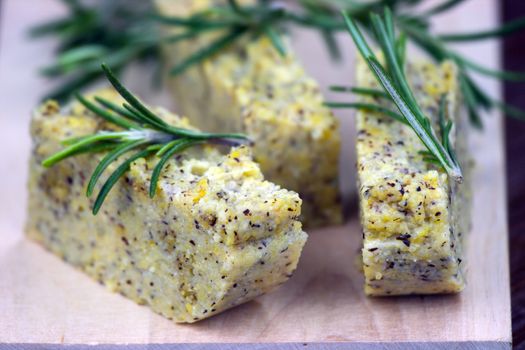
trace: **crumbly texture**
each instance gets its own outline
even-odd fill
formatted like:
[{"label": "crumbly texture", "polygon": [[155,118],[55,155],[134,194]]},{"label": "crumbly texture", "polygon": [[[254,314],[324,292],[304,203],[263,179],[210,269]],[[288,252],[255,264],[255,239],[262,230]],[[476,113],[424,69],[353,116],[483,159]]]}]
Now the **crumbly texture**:
[{"label": "crumbly texture", "polygon": [[[463,239],[469,228],[469,161],[466,156],[466,123],[461,113],[456,67],[450,61],[437,66],[425,61],[409,64],[407,74],[418,101],[426,114],[437,124],[440,97],[446,95],[449,116],[455,123],[452,141],[464,170],[465,182],[459,185],[449,178],[442,170],[423,161],[419,152],[425,149],[422,143],[408,126],[389,118],[370,111],[360,111],[357,115],[357,160],[360,210],[364,241],[362,252],[366,294],[375,296],[417,294],[454,293],[461,291],[465,284],[464,272]],[[357,72],[358,86],[378,88],[378,84],[364,62],[359,62]],[[362,101],[381,103],[368,97]]]},{"label": "crumbly texture", "polygon": [[[318,84],[307,76],[289,48],[287,57],[281,57],[266,37],[255,40],[246,40],[240,45],[234,46],[169,81],[180,112],[190,116],[192,123],[206,130],[223,131],[237,130],[247,133],[254,142],[253,153],[266,178],[284,187],[298,192],[303,200],[303,220],[308,227],[321,226],[342,223],[338,177],[338,160],[340,148],[340,139],[338,122],[329,109],[324,106]],[[226,3],[220,0],[156,0],[157,5],[162,13],[180,16],[186,16],[215,4]],[[187,43],[165,46],[164,51],[169,65],[179,62],[199,48],[211,42],[216,35],[207,35]]]},{"label": "crumbly texture", "polygon": [[[300,214],[301,201],[297,194],[264,180],[258,165],[252,161],[249,148],[243,147],[233,149],[226,157],[210,146],[193,148],[170,160],[162,174],[155,197],[151,199],[147,193],[154,159],[140,159],[134,162],[129,171],[111,191],[97,216],[90,212],[95,198],[85,198],[86,184],[101,155],[82,155],[65,160],[49,169],[41,167],[41,161],[61,147],[59,142],[68,137],[90,134],[97,130],[111,127],[76,103],[61,110],[55,102],[47,102],[34,113],[31,128],[33,146],[30,164],[28,236],[111,289],[139,303],[148,305],[156,312],[177,322],[196,322],[270,291],[290,278],[295,269],[307,236],[297,219]],[[184,127],[190,127],[188,121],[158,109],[159,113],[169,122]],[[96,93],[112,100],[117,97],[108,91]]]}]

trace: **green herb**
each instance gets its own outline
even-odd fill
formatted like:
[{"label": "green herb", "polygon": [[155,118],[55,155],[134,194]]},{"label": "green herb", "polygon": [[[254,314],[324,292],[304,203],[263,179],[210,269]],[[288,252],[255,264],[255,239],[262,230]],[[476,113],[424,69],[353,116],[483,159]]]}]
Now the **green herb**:
[{"label": "green herb", "polygon": [[[138,60],[149,58],[161,66],[159,50],[161,44],[192,40],[208,33],[216,33],[215,38],[171,67],[171,74],[179,74],[236,44],[243,45],[250,40],[266,36],[281,55],[285,55],[287,48],[282,39],[282,35],[289,27],[300,26],[316,29],[322,35],[331,54],[337,59],[341,53],[334,34],[347,28],[339,14],[342,9],[370,34],[374,29],[369,13],[382,13],[388,6],[392,11],[392,27],[398,27],[403,33],[395,43],[395,50],[403,53],[407,41],[414,42],[437,61],[452,60],[459,66],[460,88],[465,99],[472,123],[478,127],[482,126],[481,113],[498,107],[510,116],[524,119],[525,112],[489,96],[471,76],[475,74],[514,81],[525,80],[523,73],[499,71],[484,67],[453,50],[448,44],[488,39],[511,34],[525,28],[525,17],[496,28],[469,33],[455,33],[437,34],[432,32],[432,20],[434,16],[452,10],[467,0],[445,0],[427,11],[420,12],[417,7],[422,0],[299,0],[296,7],[287,6],[277,0],[261,0],[249,5],[242,5],[236,0],[227,0],[223,5],[211,7],[187,17],[165,16],[155,13],[150,0],[96,0],[89,6],[78,0],[61,0],[68,6],[70,14],[65,18],[47,23],[33,29],[32,33],[37,36],[52,35],[59,38],[61,43],[55,64],[44,69],[45,74],[54,77],[67,77],[66,82],[48,96],[63,100],[73,91],[89,85],[102,76],[98,68],[101,62],[105,62],[117,72]],[[178,28],[178,34],[163,36],[161,28]],[[401,64],[406,59],[398,55]]]},{"label": "green herb", "polygon": [[439,37],[442,41],[451,42],[457,42],[470,41],[481,40],[513,34],[514,33],[525,28],[525,18],[520,18],[513,21],[506,23],[502,25],[498,28],[482,31],[469,33],[449,34],[440,35]]},{"label": "green herb", "polygon": [[[445,122],[444,116],[445,106],[443,101],[440,106],[441,141],[437,136],[430,119],[424,113],[419,106],[409,85],[406,77],[402,59],[404,55],[402,51],[398,50],[398,38],[396,38],[392,13],[386,8],[383,18],[376,14],[371,14],[374,36],[380,47],[386,62],[386,69],[380,62],[369,46],[354,20],[348,14],[343,13],[349,32],[357,48],[376,78],[397,108],[403,122],[409,125],[426,147],[428,151],[423,155],[426,161],[440,164],[452,179],[462,182],[462,174],[460,166],[449,141],[449,134],[452,127],[452,121]],[[360,106],[356,104],[342,107],[364,108],[378,111],[390,116],[398,114],[388,110],[382,112],[383,106]],[[375,90],[368,90],[358,89],[359,93],[379,95]],[[331,106],[336,107],[332,102]],[[399,121],[399,116],[395,117]]]},{"label": "green herb", "polygon": [[252,40],[265,36],[269,39],[276,51],[282,56],[286,56],[288,50],[282,39],[282,34],[291,26],[301,26],[320,30],[329,50],[336,59],[339,55],[339,48],[333,34],[345,29],[344,22],[334,20],[334,16],[340,8],[344,8],[356,18],[364,22],[368,22],[368,13],[389,6],[396,10],[404,5],[412,6],[421,0],[390,0],[360,1],[334,0],[330,1],[306,0],[299,0],[300,9],[296,11],[291,10],[280,2],[275,0],[257,1],[249,5],[241,5],[235,0],[228,0],[224,6],[214,6],[194,14],[189,17],[181,17],[157,15],[156,18],[164,25],[180,29],[185,37],[194,38],[204,33],[215,32],[224,33],[215,40],[201,48],[185,59],[180,62],[171,70],[171,74],[179,74],[194,64],[204,61],[218,52],[227,48],[247,37]]},{"label": "green herb", "polygon": [[207,133],[173,126],[168,124],[152,110],[144,104],[120,83],[113,73],[106,65],[102,65],[103,72],[113,86],[126,102],[119,106],[97,96],[94,103],[78,94],[77,100],[86,107],[90,112],[123,129],[118,131],[99,131],[95,134],[64,140],[62,144],[66,147],[43,161],[43,166],[49,167],[69,157],[84,153],[97,153],[102,151],[107,152],[95,169],[89,181],[86,192],[87,196],[91,196],[95,189],[97,182],[110,165],[128,153],[133,152],[131,156],[124,160],[108,178],[98,194],[93,207],[93,214],[97,214],[110,190],[125,173],[132,162],[138,159],[154,155],[159,158],[151,177],[149,193],[152,198],[155,194],[159,177],[166,163],[173,155],[191,147],[201,144],[214,144],[237,145],[248,140],[245,135],[233,133]]},{"label": "green herb", "polygon": [[[452,49],[449,44],[490,39],[512,34],[525,29],[525,18],[520,18],[511,22],[503,24],[496,28],[467,33],[458,33],[436,34],[431,31],[433,16],[452,10],[467,0],[445,0],[427,11],[419,13],[413,5],[417,5],[421,1],[392,1],[388,3],[371,2],[367,10],[372,13],[383,13],[386,7],[394,7],[392,18],[393,25],[400,28],[402,32],[396,43],[396,51],[405,52],[402,48],[408,39],[416,44],[437,61],[451,60],[455,62],[459,68],[460,88],[468,109],[472,124],[481,128],[483,124],[481,116],[482,112],[498,108],[511,117],[525,120],[525,111],[490,97],[473,78],[473,74],[479,74],[498,79],[519,82],[525,81],[525,74],[521,72],[498,71],[483,66],[471,60]],[[329,10],[325,10],[325,14],[330,11],[333,17],[337,15],[338,10],[342,9],[369,33],[374,31],[372,22],[361,17],[354,17],[355,5],[351,2],[340,0],[321,0]],[[332,28],[339,28],[339,20],[335,19]],[[399,56],[400,63],[404,63],[404,57]],[[302,0],[306,2],[315,2],[318,0]]]},{"label": "green herb", "polygon": [[[45,23],[32,29],[30,33],[33,37],[50,36],[58,38],[60,43],[55,63],[42,69],[42,74],[54,78],[61,78],[66,81],[45,97],[60,100],[66,100],[72,92],[90,85],[103,76],[98,68],[103,61],[117,73],[135,62],[148,59],[160,66],[162,62],[159,48],[161,44],[188,41],[209,33],[218,33],[216,38],[171,67],[171,74],[176,75],[226,49],[234,45],[266,36],[280,55],[286,56],[287,46],[281,38],[287,26],[302,26],[320,30],[334,56],[339,50],[334,35],[337,31],[345,30],[344,22],[337,20],[338,9],[351,3],[350,14],[363,21],[367,21],[369,11],[376,11],[388,5],[395,9],[403,5],[410,6],[418,1],[402,0],[351,1],[343,0],[324,1],[300,0],[300,11],[292,11],[276,0],[258,1],[251,5],[241,5],[235,0],[227,0],[223,6],[214,6],[188,17],[165,16],[155,13],[151,0],[96,0],[89,3],[78,0],[61,0],[68,8],[69,14],[64,18]],[[162,29],[167,28],[178,28],[179,33],[172,35],[164,35]]]},{"label": "green herb", "polygon": [[456,63],[459,70],[460,89],[465,100],[472,124],[480,128],[483,126],[481,112],[498,108],[508,115],[520,119],[524,119],[525,112],[515,107],[506,104],[489,96],[472,77],[474,73],[493,78],[518,82],[525,82],[525,74],[520,72],[499,71],[485,67],[471,60],[449,47],[447,43],[474,41],[495,38],[515,33],[525,28],[525,17],[505,24],[497,28],[468,33],[432,34],[431,29],[431,16],[449,10],[466,0],[449,0],[420,15],[400,16],[394,19],[396,25],[407,35],[409,39],[422,49],[431,57],[439,62],[450,60]]},{"label": "green herb", "polygon": [[161,63],[157,48],[160,34],[151,17],[153,10],[151,1],[131,1],[127,0],[95,1],[89,2],[78,0],[60,0],[67,8],[68,14],[64,17],[36,26],[30,30],[30,35],[35,38],[46,37],[53,37],[58,39],[59,45],[54,63],[42,69],[41,73],[47,77],[61,80],[60,85],[45,97],[62,101],[70,97],[72,92],[88,86],[104,76],[99,67],[104,62],[117,72],[128,66],[130,63],[154,59],[159,64]]},{"label": "green herb", "polygon": [[325,105],[332,108],[340,108],[351,109],[366,110],[381,113],[390,117],[400,122],[407,124],[407,119],[398,113],[380,105],[367,103],[356,102],[352,103],[340,102],[326,102]]}]

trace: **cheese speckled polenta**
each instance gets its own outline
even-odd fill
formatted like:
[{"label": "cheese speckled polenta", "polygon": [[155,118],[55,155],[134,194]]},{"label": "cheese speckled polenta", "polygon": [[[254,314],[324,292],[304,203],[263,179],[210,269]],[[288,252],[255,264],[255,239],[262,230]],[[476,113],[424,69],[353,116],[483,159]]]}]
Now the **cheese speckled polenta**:
[{"label": "cheese speckled polenta", "polygon": [[[207,130],[224,131],[238,130],[247,133],[254,142],[253,153],[266,178],[284,187],[298,192],[304,202],[302,211],[305,224],[311,227],[340,223],[342,219],[338,181],[338,163],[340,140],[338,122],[329,109],[324,106],[318,84],[306,74],[289,49],[287,57],[282,58],[266,37],[255,40],[243,37],[243,42],[227,49],[169,81],[179,110],[192,118],[192,123]],[[216,4],[225,4],[224,0],[156,0],[160,12],[167,15],[187,16]],[[203,35],[194,41],[173,45],[167,44],[164,48],[168,66],[172,66],[211,41],[216,35]],[[249,0],[240,3],[253,3]]]},{"label": "cheese speckled polenta", "polygon": [[[110,127],[101,119],[94,116],[77,103],[62,109],[54,102],[47,102],[34,113],[31,128],[33,147],[30,167],[29,194],[28,236],[108,287],[142,304],[147,304],[155,311],[177,322],[193,322],[213,315],[267,292],[286,281],[295,270],[306,237],[297,218],[300,214],[301,201],[297,194],[264,180],[258,165],[252,161],[249,148],[234,148],[226,157],[211,147],[192,148],[168,162],[159,182],[156,196],[152,200],[147,193],[154,159],[140,159],[134,162],[129,171],[110,193],[97,216],[90,214],[94,198],[86,199],[85,192],[86,183],[101,155],[82,155],[67,159],[47,170],[40,165],[42,160],[60,148],[60,141],[69,137],[89,134]],[[160,109],[158,113],[173,124],[189,128],[189,122]],[[117,99],[111,91],[97,93],[111,99]]]},{"label": "cheese speckled polenta", "polygon": [[[440,169],[426,163],[419,152],[426,149],[409,126],[369,111],[359,111],[357,115],[357,162],[361,220],[363,228],[364,245],[362,251],[366,295],[390,295],[452,293],[462,291],[465,283],[463,267],[464,263],[462,237],[468,232],[469,218],[469,165],[466,156],[466,137],[464,121],[460,114],[460,98],[457,83],[457,69],[450,61],[437,66],[427,62],[417,62],[409,65],[407,74],[418,101],[426,114],[437,123],[440,97],[446,96],[449,116],[455,123],[452,141],[462,164],[466,181],[462,184],[455,183]],[[359,63],[357,73],[358,86],[379,87],[372,74],[364,62]],[[364,101],[378,103],[367,97]]]}]

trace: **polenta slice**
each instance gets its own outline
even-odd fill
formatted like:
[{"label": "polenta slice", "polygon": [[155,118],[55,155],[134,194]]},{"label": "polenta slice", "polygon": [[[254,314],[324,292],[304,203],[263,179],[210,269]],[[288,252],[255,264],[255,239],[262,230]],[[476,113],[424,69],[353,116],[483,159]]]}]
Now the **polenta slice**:
[{"label": "polenta slice", "polygon": [[[286,188],[296,191],[304,201],[302,211],[305,224],[311,227],[342,223],[338,177],[338,160],[340,148],[340,139],[338,122],[329,109],[324,106],[318,84],[306,74],[288,47],[288,57],[281,57],[266,37],[255,40],[248,38],[170,80],[170,84],[180,112],[191,117],[192,123],[199,127],[214,131],[241,131],[249,135],[254,142],[253,153],[266,178]],[[221,0],[156,0],[159,10],[163,15],[188,16],[213,6],[227,3]],[[165,44],[164,49],[168,68],[179,63],[200,48],[209,44],[217,35],[203,35],[193,40],[176,44]],[[254,3],[249,0],[238,2],[244,4]]]},{"label": "polenta slice", "polygon": [[[30,164],[28,236],[109,288],[141,304],[145,304],[158,313],[177,322],[195,322],[252,299],[271,290],[289,279],[295,269],[307,237],[298,219],[302,202],[297,194],[264,180],[258,165],[254,163],[247,147],[234,148],[226,157],[211,147],[202,146],[190,149],[170,160],[160,179],[156,195],[152,200],[147,193],[154,159],[138,159],[110,193],[97,216],[91,214],[93,199],[85,196],[87,181],[102,154],[85,154],[66,159],[49,169],[42,167],[41,161],[61,148],[60,141],[71,137],[91,134],[99,130],[107,130],[109,125],[77,103],[61,109],[55,102],[47,102],[34,113],[31,128],[33,146]],[[173,125],[191,129],[187,121],[158,108],[157,113]],[[116,94],[107,91],[96,94],[114,101]]]},{"label": "polenta slice", "polygon": [[[461,102],[457,78],[457,69],[450,61],[437,66],[426,61],[410,64],[407,69],[407,76],[423,111],[437,124],[440,99],[444,96],[447,104],[447,115],[455,124],[452,141],[463,166],[465,180],[462,185],[449,178],[444,171],[425,162],[420,152],[426,149],[410,127],[376,112],[360,110],[357,115],[357,162],[360,208],[364,242],[362,251],[366,294],[375,296],[416,294],[455,293],[461,291],[465,285],[463,239],[469,228],[469,172],[466,154],[466,122],[461,114]],[[373,74],[365,63],[360,61],[357,71],[358,86],[379,88]],[[393,107],[384,101],[364,97],[362,102],[374,102],[390,108]]]}]

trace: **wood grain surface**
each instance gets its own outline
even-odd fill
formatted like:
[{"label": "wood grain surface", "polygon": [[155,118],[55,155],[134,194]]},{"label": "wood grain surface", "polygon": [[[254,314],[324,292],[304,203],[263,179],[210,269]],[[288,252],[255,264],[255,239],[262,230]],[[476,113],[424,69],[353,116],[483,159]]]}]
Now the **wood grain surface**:
[{"label": "wood grain surface", "polygon": [[[2,176],[0,189],[0,348],[57,348],[65,344],[80,348],[89,344],[111,349],[121,346],[136,348],[198,348],[215,343],[222,349],[250,347],[256,349],[274,348],[347,349],[351,344],[354,349],[451,349],[510,349],[511,333],[505,185],[502,118],[496,114],[487,119],[486,133],[473,135],[472,144],[477,163],[474,182],[475,192],[473,230],[469,238],[468,255],[468,287],[461,295],[393,298],[366,298],[362,291],[362,278],[356,262],[361,234],[354,215],[345,226],[312,232],[296,274],[289,282],[275,292],[196,325],[177,325],[122,297],[113,294],[22,236],[25,211],[25,187],[29,141],[27,129],[30,113],[42,92],[50,89],[50,83],[37,77],[35,69],[50,60],[52,46],[50,42],[28,42],[25,33],[30,24],[61,12],[53,0],[4,0],[0,25],[0,126],[3,132],[0,141],[0,172]],[[497,0],[477,0],[468,2],[453,13],[440,17],[438,27],[443,31],[483,28],[495,24],[497,16]],[[305,58],[305,66],[324,85],[352,80],[352,58],[342,67],[334,67],[323,57],[317,58],[312,54],[319,43],[313,35],[301,33],[297,37],[298,55]],[[498,66],[498,44],[494,42],[458,47],[483,63]],[[352,136],[348,118],[344,117],[346,192],[350,193],[350,180]],[[493,94],[498,95],[498,85],[487,79],[484,84]],[[133,89],[147,95],[148,86],[135,84]]]}]

